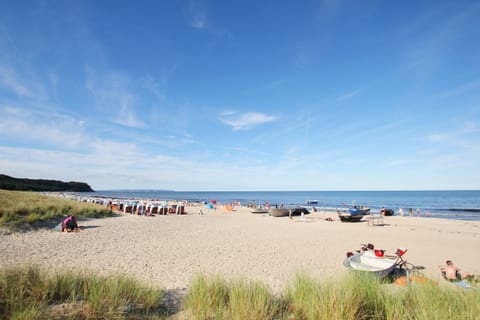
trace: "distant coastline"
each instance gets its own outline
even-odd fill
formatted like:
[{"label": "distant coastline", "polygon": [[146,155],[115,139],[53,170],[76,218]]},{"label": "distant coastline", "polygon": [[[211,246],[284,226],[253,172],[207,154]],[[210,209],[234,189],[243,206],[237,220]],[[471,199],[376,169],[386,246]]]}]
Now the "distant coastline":
[{"label": "distant coastline", "polygon": [[87,183],[83,182],[74,182],[76,181],[65,182],[56,180],[40,179],[16,178],[4,174],[0,174],[0,189],[8,190],[25,191],[39,191],[58,192],[62,191],[71,192],[95,192]]}]

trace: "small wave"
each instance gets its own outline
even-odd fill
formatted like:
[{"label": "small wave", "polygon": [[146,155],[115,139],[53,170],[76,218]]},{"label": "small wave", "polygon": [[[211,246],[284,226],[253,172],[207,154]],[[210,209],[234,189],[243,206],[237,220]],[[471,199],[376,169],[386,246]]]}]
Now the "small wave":
[{"label": "small wave", "polygon": [[458,211],[463,212],[480,212],[480,208],[449,208],[445,209],[439,209],[441,210],[450,211],[454,211],[454,212]]}]

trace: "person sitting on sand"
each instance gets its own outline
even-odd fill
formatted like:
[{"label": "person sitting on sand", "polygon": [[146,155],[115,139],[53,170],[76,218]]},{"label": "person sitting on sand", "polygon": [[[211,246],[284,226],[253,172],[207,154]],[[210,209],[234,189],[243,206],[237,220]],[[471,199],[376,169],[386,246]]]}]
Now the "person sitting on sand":
[{"label": "person sitting on sand", "polygon": [[448,280],[451,281],[472,280],[473,280],[473,275],[466,273],[462,275],[460,272],[460,269],[455,266],[451,260],[447,260],[446,262],[446,266],[439,266],[443,276]]},{"label": "person sitting on sand", "polygon": [[78,224],[75,216],[71,215],[70,215],[62,221],[62,232],[76,232],[80,231],[80,228]]}]

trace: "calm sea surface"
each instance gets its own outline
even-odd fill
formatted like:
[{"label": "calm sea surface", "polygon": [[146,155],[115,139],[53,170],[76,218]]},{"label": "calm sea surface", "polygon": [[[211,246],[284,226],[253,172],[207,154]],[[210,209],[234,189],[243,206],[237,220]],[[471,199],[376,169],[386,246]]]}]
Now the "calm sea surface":
[{"label": "calm sea surface", "polygon": [[333,210],[354,204],[367,206],[378,212],[382,207],[394,209],[397,215],[400,207],[406,212],[410,207],[415,211],[419,209],[422,217],[430,217],[465,220],[480,220],[480,190],[468,191],[294,191],[270,192],[266,191],[244,192],[216,192],[212,191],[204,192],[188,192],[145,190],[106,190],[88,194],[90,195],[116,198],[137,199],[170,200],[207,201],[215,200],[222,203],[227,203],[231,201],[238,201],[244,204],[252,203],[261,204],[267,201],[273,204],[282,204],[289,206],[306,205],[306,200],[318,200],[318,204],[313,206],[328,210]]}]

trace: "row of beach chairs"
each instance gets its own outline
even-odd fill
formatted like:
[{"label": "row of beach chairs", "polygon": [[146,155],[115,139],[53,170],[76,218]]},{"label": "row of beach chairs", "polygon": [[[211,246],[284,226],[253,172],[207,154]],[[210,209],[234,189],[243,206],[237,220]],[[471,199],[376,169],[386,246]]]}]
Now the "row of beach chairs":
[{"label": "row of beach chairs", "polygon": [[186,214],[185,210],[185,206],[181,205],[171,205],[170,207],[166,207],[161,205],[151,204],[144,205],[128,203],[111,203],[111,211],[119,211],[125,213],[135,214],[140,215],[147,215],[158,214],[162,215],[173,214]]}]

